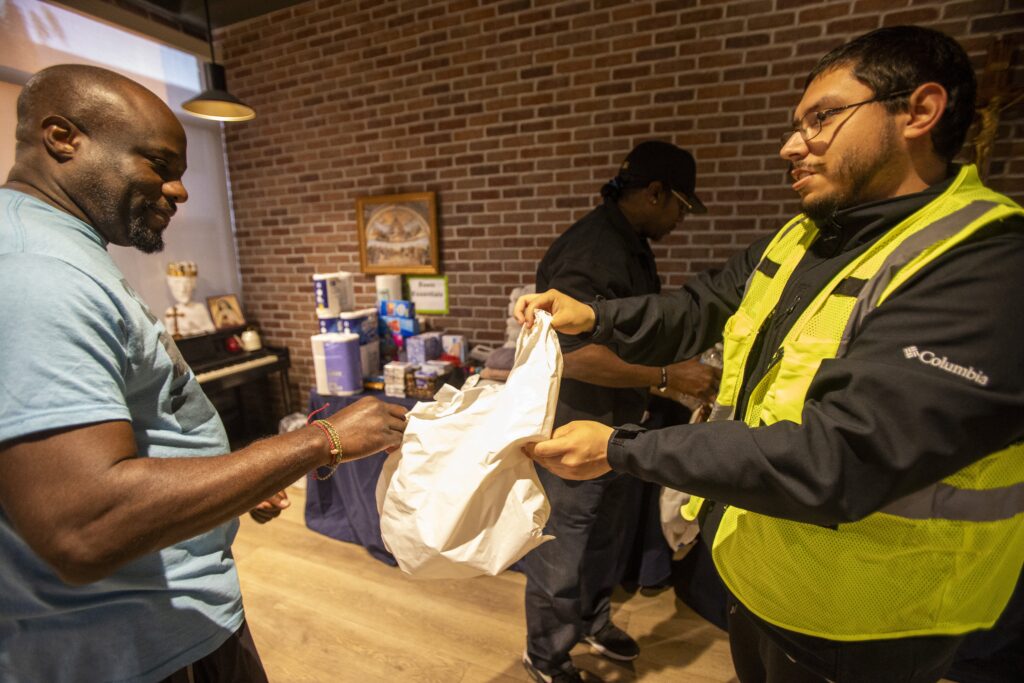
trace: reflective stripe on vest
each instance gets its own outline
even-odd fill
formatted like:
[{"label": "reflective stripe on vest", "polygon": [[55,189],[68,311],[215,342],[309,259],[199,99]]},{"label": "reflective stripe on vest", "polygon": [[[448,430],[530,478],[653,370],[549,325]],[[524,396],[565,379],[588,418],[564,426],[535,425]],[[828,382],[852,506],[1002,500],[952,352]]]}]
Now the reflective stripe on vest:
[{"label": "reflective stripe on vest", "polygon": [[1024,482],[993,489],[962,489],[939,482],[921,490],[897,500],[883,508],[879,512],[906,518],[923,520],[934,519],[959,520],[977,522],[989,522],[1009,519],[1024,511]]},{"label": "reflective stripe on vest", "polygon": [[[993,453],[937,483],[898,500],[859,521],[833,529],[770,517],[731,506],[725,510],[712,547],[715,564],[729,589],[756,615],[783,628],[828,639],[857,640],[962,633],[992,626],[1010,597],[1024,562],[1024,442]],[[806,393],[822,361],[843,356],[867,316],[924,267],[982,229],[1010,215],[1024,215],[1019,206],[982,186],[973,167],[964,167],[943,194],[887,232],[835,276],[810,303],[784,338],[777,361],[751,390],[744,418],[751,427],[783,420],[801,422]],[[742,383],[746,358],[770,309],[779,301],[765,294],[780,292],[791,272],[783,269],[772,279],[763,270],[752,276],[730,330],[747,332],[745,337],[734,333],[732,354],[726,354],[723,375],[732,385],[721,412],[732,411]],[[763,258],[782,265],[803,257],[809,244],[801,240],[773,240]],[[794,220],[790,229],[807,229],[814,227]],[[747,297],[758,303],[748,308]]]},{"label": "reflective stripe on vest", "polygon": [[[733,420],[742,381],[742,370],[745,366],[750,347],[742,344],[742,340],[758,331],[770,317],[776,300],[780,297],[782,288],[800,261],[807,248],[813,243],[819,233],[816,227],[806,216],[798,215],[783,227],[766,247],[758,264],[751,273],[745,284],[742,310],[730,318],[726,325],[723,337],[723,363],[724,369],[715,403],[709,417],[709,421]],[[740,374],[729,372],[729,368],[741,370]],[[750,329],[742,329],[744,324],[749,324]]]},{"label": "reflective stripe on vest", "polygon": [[862,287],[857,296],[857,301],[841,340],[838,356],[843,356],[850,341],[860,329],[865,317],[877,307],[882,294],[891,283],[896,274],[929,245],[952,237],[966,225],[981,217],[990,210],[1000,205],[995,202],[979,200],[966,205],[911,236],[891,253],[876,276]]}]

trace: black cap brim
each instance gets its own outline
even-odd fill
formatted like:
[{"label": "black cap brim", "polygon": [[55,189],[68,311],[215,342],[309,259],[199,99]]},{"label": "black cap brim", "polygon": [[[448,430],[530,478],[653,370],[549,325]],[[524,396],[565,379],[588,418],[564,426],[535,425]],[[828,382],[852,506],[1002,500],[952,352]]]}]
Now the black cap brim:
[{"label": "black cap brim", "polygon": [[706,214],[708,211],[706,207],[700,199],[695,194],[687,192],[675,191],[675,192],[683,197],[688,205],[686,208],[688,213],[697,214]]}]

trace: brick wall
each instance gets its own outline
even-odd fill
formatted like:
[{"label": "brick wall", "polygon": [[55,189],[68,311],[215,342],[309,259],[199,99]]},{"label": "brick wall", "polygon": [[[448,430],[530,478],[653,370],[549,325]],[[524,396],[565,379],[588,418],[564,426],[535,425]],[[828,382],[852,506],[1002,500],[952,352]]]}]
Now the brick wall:
[{"label": "brick wall", "polygon": [[[536,264],[553,238],[596,203],[600,187],[635,142],[661,137],[693,151],[698,161],[699,191],[710,211],[655,247],[665,284],[676,287],[694,272],[717,264],[794,213],[797,205],[778,156],[777,136],[788,122],[807,72],[824,52],[856,35],[883,25],[915,23],[938,28],[959,39],[980,67],[993,35],[1024,36],[1024,5],[1018,0],[963,0],[931,3],[902,0],[806,1],[802,0],[499,2],[404,0],[316,0],[229,27],[217,33],[232,92],[258,110],[255,121],[225,126],[245,305],[271,344],[288,344],[294,358],[293,388],[302,395],[313,383],[308,336],[316,331],[309,276],[316,271],[359,269],[354,207],[358,195],[437,191],[443,271],[450,277],[451,315],[437,319],[438,326],[467,334],[474,342],[501,342],[509,289],[532,281]],[[1005,111],[990,176],[992,186],[1024,200],[1024,105]],[[372,277],[357,276],[357,300],[370,306],[374,299]],[[1024,87],[1024,67],[1016,66],[1011,82]]]}]

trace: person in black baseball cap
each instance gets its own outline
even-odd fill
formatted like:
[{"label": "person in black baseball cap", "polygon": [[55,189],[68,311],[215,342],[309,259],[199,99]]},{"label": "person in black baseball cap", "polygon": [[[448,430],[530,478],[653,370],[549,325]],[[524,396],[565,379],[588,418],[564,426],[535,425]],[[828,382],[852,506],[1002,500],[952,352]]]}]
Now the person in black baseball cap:
[{"label": "person in black baseball cap", "polygon": [[[570,651],[582,640],[603,657],[625,662],[639,656],[639,643],[611,621],[610,596],[623,574],[641,518],[644,483],[630,475],[616,476],[585,482],[568,482],[540,467],[538,474],[552,508],[546,530],[556,538],[531,551],[522,561],[526,576],[525,607],[527,639],[522,665],[537,683],[576,683],[583,679],[571,659]],[[687,213],[706,211],[694,194],[695,164],[691,154],[667,142],[653,141],[637,145],[621,164],[615,177],[600,190],[604,200],[556,239],[537,268],[537,291],[553,288],[582,300],[616,299],[660,292],[660,280],[649,240],[658,240],[676,228]],[[640,424],[647,406],[650,385],[710,399],[717,385],[715,370],[692,359],[660,367],[626,363],[606,346],[575,337],[559,335],[564,365],[554,423],[555,428],[574,420],[593,420],[605,425]]]},{"label": "person in black baseball cap", "polygon": [[695,194],[696,176],[696,164],[692,155],[687,151],[667,142],[656,140],[639,143],[627,156],[623,162],[615,179],[622,188],[645,187],[654,182],[660,182],[664,190],[672,195],[680,204],[684,213],[695,213],[702,214],[707,212],[705,205]]}]

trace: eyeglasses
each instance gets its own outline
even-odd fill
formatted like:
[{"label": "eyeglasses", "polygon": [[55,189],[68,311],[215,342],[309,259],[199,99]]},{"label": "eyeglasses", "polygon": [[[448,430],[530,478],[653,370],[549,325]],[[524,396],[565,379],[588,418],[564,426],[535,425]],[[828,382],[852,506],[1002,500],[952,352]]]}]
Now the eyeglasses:
[{"label": "eyeglasses", "polygon": [[867,104],[886,101],[911,94],[915,89],[908,89],[874,97],[864,101],[819,111],[808,112],[800,120],[797,127],[782,134],[780,138],[782,145],[787,144],[794,134],[799,133],[804,142],[808,142],[821,133],[823,123],[828,119],[846,110]]},{"label": "eyeglasses", "polygon": [[694,213],[695,209],[694,205],[689,201],[680,193],[673,189],[669,190],[673,196],[680,202],[684,209],[686,213]]}]

